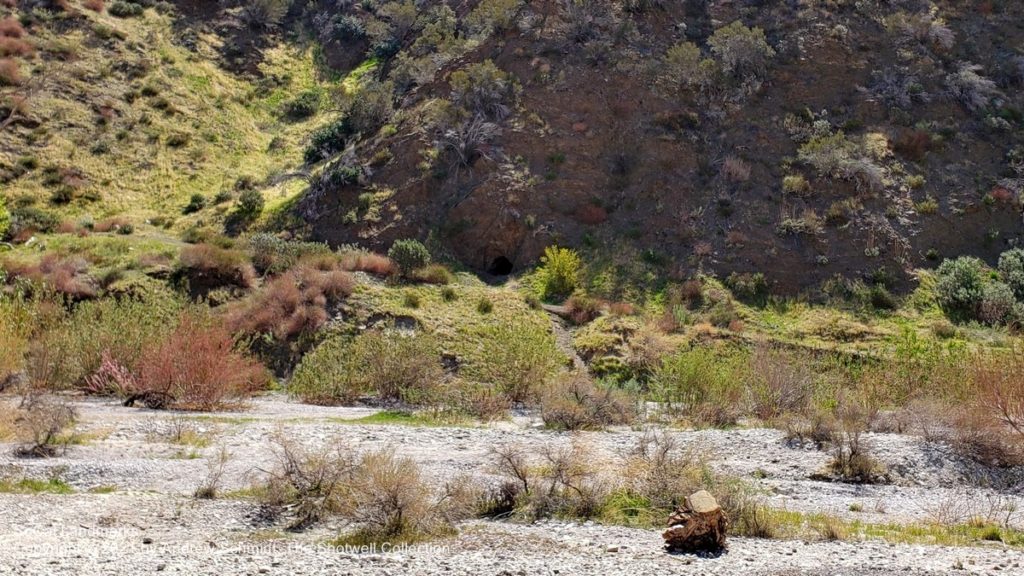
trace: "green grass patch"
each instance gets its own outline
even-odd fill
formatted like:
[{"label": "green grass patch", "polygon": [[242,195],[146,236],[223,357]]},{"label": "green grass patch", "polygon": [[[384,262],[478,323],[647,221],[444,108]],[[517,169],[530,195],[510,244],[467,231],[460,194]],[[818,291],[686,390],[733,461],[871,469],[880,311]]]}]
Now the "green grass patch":
[{"label": "green grass patch", "polygon": [[57,478],[53,478],[44,480],[40,479],[23,478],[18,480],[5,479],[0,481],[0,493],[29,494],[38,494],[42,493],[51,494],[71,494],[75,492],[74,488],[61,479]]}]

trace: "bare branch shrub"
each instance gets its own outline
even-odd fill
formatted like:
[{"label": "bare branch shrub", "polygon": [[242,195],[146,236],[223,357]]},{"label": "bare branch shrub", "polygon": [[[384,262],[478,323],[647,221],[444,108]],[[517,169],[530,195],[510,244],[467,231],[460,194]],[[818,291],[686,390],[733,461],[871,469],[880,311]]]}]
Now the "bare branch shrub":
[{"label": "bare branch shrub", "polygon": [[620,390],[594,383],[587,374],[577,372],[557,378],[545,388],[540,401],[541,416],[546,425],[553,428],[568,430],[596,429],[608,425],[630,423],[636,416],[635,402]]},{"label": "bare branch shrub", "polygon": [[77,417],[77,411],[65,397],[46,394],[38,390],[30,390],[22,399],[15,422],[15,435],[20,445],[15,450],[16,455],[22,457],[52,457],[63,451],[66,447],[61,436],[74,422]]}]

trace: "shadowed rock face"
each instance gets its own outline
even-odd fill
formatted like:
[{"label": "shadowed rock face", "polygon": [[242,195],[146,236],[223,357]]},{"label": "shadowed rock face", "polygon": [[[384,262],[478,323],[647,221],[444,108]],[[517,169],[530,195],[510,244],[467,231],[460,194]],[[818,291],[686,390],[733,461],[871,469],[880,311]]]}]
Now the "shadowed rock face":
[{"label": "shadowed rock face", "polygon": [[[1007,48],[1020,43],[1024,5],[1004,2],[988,14],[953,4],[939,6],[940,23],[917,3],[888,3],[833,11],[796,2],[711,2],[700,0],[637,11],[601,13],[584,41],[566,39],[571,19],[556,2],[531,2],[516,18],[520,25],[490,36],[446,63],[398,99],[397,130],[363,137],[356,145],[358,160],[367,162],[384,149],[392,159],[374,167],[367,182],[322,190],[306,214],[315,237],[336,244],[354,242],[384,250],[397,238],[433,236],[459,260],[485,273],[502,257],[518,268],[534,264],[545,246],[556,242],[635,262],[641,254],[654,273],[685,278],[698,268],[718,273],[765,272],[776,292],[795,292],[837,275],[865,278],[883,268],[896,289],[907,287],[908,270],[930,266],[939,257],[970,253],[991,261],[1023,232],[1018,199],[1020,181],[1012,151],[1021,145],[1024,74],[1017,72]],[[423,120],[440,100],[453,100],[452,73],[489,59],[520,86],[490,138],[459,165],[441,144],[446,131]],[[717,59],[714,32],[737,20],[762,30],[773,52],[761,78],[720,77],[709,89],[682,89],[665,80],[665,55],[676,43],[693,42],[704,59]],[[949,86],[966,61],[980,66],[978,73],[994,83],[985,109],[971,109]],[[841,134],[853,163],[834,171],[800,150],[816,136]],[[391,190],[371,220],[343,218],[356,207],[363,189]],[[460,27],[477,2],[469,2],[454,10]],[[388,61],[378,69],[381,79],[394,78],[396,61]],[[786,176],[804,177],[807,187],[783,189]],[[412,55],[418,32],[412,31],[399,52]],[[371,18],[358,7],[345,10],[367,22]]]}]

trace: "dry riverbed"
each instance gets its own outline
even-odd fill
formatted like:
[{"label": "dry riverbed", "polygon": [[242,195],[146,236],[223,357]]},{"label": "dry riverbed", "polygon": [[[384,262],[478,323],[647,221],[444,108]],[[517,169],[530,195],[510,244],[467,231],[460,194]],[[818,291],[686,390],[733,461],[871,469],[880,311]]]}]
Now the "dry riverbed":
[{"label": "dry riverbed", "polygon": [[[21,459],[11,456],[13,445],[0,445],[0,479],[60,479],[63,493],[0,493],[0,574],[216,573],[221,575],[262,574],[883,574],[983,573],[1024,574],[1024,551],[995,542],[970,546],[944,546],[876,540],[854,541],[731,539],[728,552],[715,558],[665,554],[658,530],[556,521],[526,524],[480,520],[462,525],[459,535],[408,548],[365,550],[331,548],[325,544],[341,527],[328,524],[294,535],[261,517],[258,505],[240,496],[201,501],[191,497],[223,447],[231,455],[220,488],[225,493],[246,489],[273,465],[272,438],[279,433],[307,445],[338,443],[360,450],[388,446],[416,460],[428,475],[441,481],[465,474],[490,475],[490,447],[514,442],[537,450],[542,446],[576,441],[612,458],[631,449],[644,432],[624,429],[573,435],[542,430],[527,416],[492,425],[450,427],[368,423],[361,420],[375,412],[371,409],[313,407],[272,395],[252,401],[247,410],[236,413],[185,415],[120,407],[116,402],[96,400],[78,402],[77,442],[63,456],[47,459]],[[994,474],[956,456],[947,448],[904,435],[867,434],[874,456],[890,469],[891,485],[859,486],[810,480],[829,461],[826,452],[786,445],[782,432],[765,429],[673,431],[680,443],[706,455],[715,470],[742,478],[763,489],[769,507],[808,514],[823,513],[851,522],[899,525],[964,522],[978,516],[998,518],[1018,528],[1024,527],[1024,470],[1012,470]]]}]

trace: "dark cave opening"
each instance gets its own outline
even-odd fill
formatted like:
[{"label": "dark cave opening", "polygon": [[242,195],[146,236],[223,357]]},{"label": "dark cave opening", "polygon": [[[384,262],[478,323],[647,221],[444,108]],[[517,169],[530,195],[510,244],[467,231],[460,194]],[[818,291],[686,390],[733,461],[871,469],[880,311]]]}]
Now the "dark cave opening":
[{"label": "dark cave opening", "polygon": [[489,274],[497,276],[505,276],[511,273],[514,267],[512,262],[507,258],[503,256],[499,256],[493,260],[487,271]]}]

